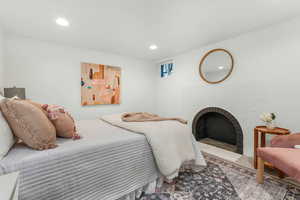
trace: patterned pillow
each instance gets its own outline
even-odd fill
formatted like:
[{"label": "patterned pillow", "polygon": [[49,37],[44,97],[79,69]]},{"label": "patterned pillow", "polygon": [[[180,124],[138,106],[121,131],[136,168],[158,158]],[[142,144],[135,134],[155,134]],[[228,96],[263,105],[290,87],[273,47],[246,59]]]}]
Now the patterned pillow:
[{"label": "patterned pillow", "polygon": [[55,128],[49,120],[45,115],[42,110],[39,109],[35,106],[24,100],[16,99],[6,99],[0,102],[0,108],[2,112],[9,124],[15,136],[22,140],[26,145],[34,149],[41,150],[52,148],[56,148],[56,132]]},{"label": "patterned pillow", "polygon": [[47,112],[47,115],[50,121],[52,122],[56,129],[56,132],[57,136],[65,138],[69,138],[78,139],[81,137],[77,134],[75,123],[71,115],[61,106],[55,105],[51,105],[45,104],[41,107]]}]

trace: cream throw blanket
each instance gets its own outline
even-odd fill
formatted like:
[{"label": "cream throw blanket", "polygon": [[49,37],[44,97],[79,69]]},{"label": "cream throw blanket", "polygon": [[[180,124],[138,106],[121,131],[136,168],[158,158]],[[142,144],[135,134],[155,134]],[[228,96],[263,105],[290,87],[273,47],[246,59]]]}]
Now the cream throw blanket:
[{"label": "cream throw blanket", "polygon": [[187,125],[180,123],[177,121],[158,121],[136,122],[124,122],[122,119],[122,114],[116,114],[114,115],[109,115],[101,117],[102,120],[115,126],[137,133],[145,135],[151,147],[159,170],[162,175],[166,178],[170,180],[177,176],[180,168],[185,166],[192,167],[196,170],[202,169],[206,164],[204,159],[196,142]]}]

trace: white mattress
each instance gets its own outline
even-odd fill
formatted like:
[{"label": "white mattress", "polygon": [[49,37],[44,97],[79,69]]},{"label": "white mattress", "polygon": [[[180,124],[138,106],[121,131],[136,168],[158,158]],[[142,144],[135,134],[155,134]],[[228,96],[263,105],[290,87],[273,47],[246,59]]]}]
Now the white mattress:
[{"label": "white mattress", "polygon": [[20,144],[16,145],[3,160],[0,161],[0,174],[4,174],[17,171],[21,172],[20,177],[19,200],[80,200],[109,200],[117,199],[124,195],[153,181],[158,177],[158,172],[153,157],[151,149],[145,137],[110,125],[98,120],[86,120],[77,122],[79,132],[83,138],[75,141],[68,139],[58,139],[58,148],[42,151],[38,151],[30,149]]}]

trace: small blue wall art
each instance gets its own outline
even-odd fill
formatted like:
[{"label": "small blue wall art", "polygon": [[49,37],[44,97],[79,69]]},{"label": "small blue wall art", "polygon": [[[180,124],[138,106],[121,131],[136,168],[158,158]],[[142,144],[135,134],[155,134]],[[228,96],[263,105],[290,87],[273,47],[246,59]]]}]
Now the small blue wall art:
[{"label": "small blue wall art", "polygon": [[170,62],[163,63],[160,65],[161,69],[161,78],[163,78],[171,75],[172,71],[173,71],[173,67],[174,65],[172,61]]}]

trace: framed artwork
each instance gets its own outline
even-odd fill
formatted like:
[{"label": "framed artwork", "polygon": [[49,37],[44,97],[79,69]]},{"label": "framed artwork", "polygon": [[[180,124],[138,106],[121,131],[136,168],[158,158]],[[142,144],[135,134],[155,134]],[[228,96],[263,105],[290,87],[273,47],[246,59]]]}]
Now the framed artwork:
[{"label": "framed artwork", "polygon": [[90,105],[109,104],[120,104],[120,98],[121,82],[120,84],[121,76],[121,68],[107,65],[100,64],[86,63],[81,63],[81,105],[84,106]]},{"label": "framed artwork", "polygon": [[173,61],[168,61],[160,64],[161,71],[160,76],[161,74],[161,78],[167,77],[171,75],[173,71],[174,64]]}]

